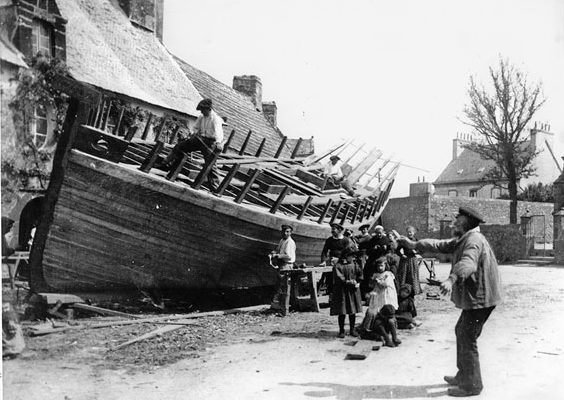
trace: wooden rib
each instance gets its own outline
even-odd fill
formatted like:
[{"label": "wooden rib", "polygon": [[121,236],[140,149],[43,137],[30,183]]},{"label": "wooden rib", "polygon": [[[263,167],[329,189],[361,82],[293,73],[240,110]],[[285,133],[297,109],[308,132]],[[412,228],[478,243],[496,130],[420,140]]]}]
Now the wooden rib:
[{"label": "wooden rib", "polygon": [[112,108],[112,104],[111,100],[108,100],[107,107],[107,109],[103,118],[101,127],[100,129],[104,131],[105,131],[109,117]]},{"label": "wooden rib", "polygon": [[282,203],[284,199],[288,193],[290,188],[287,186],[286,185],[278,197],[276,201],[272,207],[271,208],[269,212],[273,214],[276,213],[276,212]]},{"label": "wooden rib", "polygon": [[235,135],[235,129],[232,129],[232,130],[225,144],[223,149],[223,153],[227,153],[229,147]]},{"label": "wooden rib", "polygon": [[283,137],[279,146],[274,156],[274,158],[279,158],[287,141],[287,136],[283,136]]},{"label": "wooden rib", "polygon": [[115,126],[114,127],[113,134],[117,136],[118,134],[119,136],[119,131],[125,110],[125,106],[124,105],[121,109],[118,119]]},{"label": "wooden rib", "polygon": [[161,126],[160,126],[158,131],[156,135],[155,136],[155,142],[159,142],[160,140],[160,136],[161,136],[163,132],[167,121],[167,117],[166,116],[162,118],[164,119],[163,120]]},{"label": "wooden rib", "polygon": [[344,211],[343,210],[343,215],[340,221],[340,224],[343,225],[345,224],[347,216],[350,210],[352,205],[351,204],[347,204]]},{"label": "wooden rib", "polygon": [[98,127],[103,113],[103,109],[105,104],[105,96],[101,96],[97,107],[96,114],[93,125],[94,127]]},{"label": "wooden rib", "polygon": [[252,132],[250,129],[246,137],[238,154],[240,155],[244,155],[246,149],[250,140],[252,133]]},{"label": "wooden rib", "polygon": [[313,199],[313,196],[309,195],[301,210],[297,217],[298,220],[301,220],[306,214],[311,203]]},{"label": "wooden rib", "polygon": [[227,188],[240,167],[239,163],[232,166],[232,167],[228,173],[222,181],[216,192],[217,196],[222,196],[224,192]]},{"label": "wooden rib", "polygon": [[128,130],[124,138],[124,140],[125,140],[129,142],[131,141],[137,132],[139,128],[138,126],[131,126]]},{"label": "wooden rib", "polygon": [[351,217],[351,224],[354,224],[357,217],[360,211],[360,209],[362,204],[359,200],[357,203],[356,201],[356,208],[355,208],[353,213]]},{"label": "wooden rib", "polygon": [[332,224],[334,223],[344,203],[342,202],[344,201],[340,201],[337,205],[337,206],[333,212],[333,214],[331,218],[329,223]]},{"label": "wooden rib", "polygon": [[175,181],[182,170],[184,165],[190,156],[190,153],[183,153],[183,155],[181,159],[176,163],[167,175],[166,179],[170,181]]},{"label": "wooden rib", "polygon": [[152,149],[151,150],[148,156],[144,161],[140,168],[139,168],[141,171],[146,173],[149,172],[155,163],[160,153],[164,146],[164,143],[160,142],[156,142]]},{"label": "wooden rib", "polygon": [[[203,168],[200,172],[196,178],[192,187],[195,189],[199,189],[204,181],[208,176],[210,172],[214,166],[219,156],[219,153],[214,152],[212,157],[209,161],[205,163]],[[211,191],[214,188],[210,188]]]},{"label": "wooden rib", "polygon": [[266,142],[266,138],[263,138],[256,153],[255,152],[255,157],[259,157],[261,154],[264,148]]},{"label": "wooden rib", "polygon": [[262,171],[259,169],[255,169],[244,187],[235,200],[237,204],[243,203],[242,202],[247,194],[250,190],[252,186],[252,185],[260,173]]},{"label": "wooden rib", "polygon": [[180,125],[178,124],[176,124],[168,141],[169,144],[173,144],[173,143],[177,136],[180,129]]},{"label": "wooden rib", "polygon": [[152,121],[153,114],[149,113],[149,116],[145,125],[144,130],[141,137],[142,140],[146,140],[148,135],[150,125]]},{"label": "wooden rib", "polygon": [[318,220],[318,223],[321,224],[325,221],[324,220],[333,204],[333,200],[331,199],[329,199],[323,211]]},{"label": "wooden rib", "polygon": [[290,158],[293,159],[296,157],[303,140],[301,137],[300,137],[297,142],[295,147],[292,152]]}]

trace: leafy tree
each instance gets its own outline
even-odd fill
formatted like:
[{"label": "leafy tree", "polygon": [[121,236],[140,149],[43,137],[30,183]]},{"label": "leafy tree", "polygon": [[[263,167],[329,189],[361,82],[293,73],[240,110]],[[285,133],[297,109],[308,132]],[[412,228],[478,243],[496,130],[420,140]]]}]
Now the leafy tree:
[{"label": "leafy tree", "polygon": [[[527,185],[517,196],[519,201],[544,202],[549,203],[553,203],[554,201],[553,184],[544,185],[540,183],[532,183]],[[504,199],[508,199],[510,197],[504,193],[500,198]]]},{"label": "leafy tree", "polygon": [[531,150],[527,144],[528,138],[525,134],[525,128],[534,115],[545,102],[540,83],[529,84],[526,74],[519,70],[507,60],[500,59],[497,68],[489,67],[490,87],[486,88],[471,76],[468,90],[469,102],[465,107],[463,111],[465,118],[463,122],[480,135],[483,140],[466,144],[465,147],[477,153],[485,160],[493,160],[496,165],[485,174],[484,179],[499,184],[506,181],[510,200],[510,223],[517,223],[517,200],[519,180],[535,175],[535,171],[532,161],[538,153]]}]

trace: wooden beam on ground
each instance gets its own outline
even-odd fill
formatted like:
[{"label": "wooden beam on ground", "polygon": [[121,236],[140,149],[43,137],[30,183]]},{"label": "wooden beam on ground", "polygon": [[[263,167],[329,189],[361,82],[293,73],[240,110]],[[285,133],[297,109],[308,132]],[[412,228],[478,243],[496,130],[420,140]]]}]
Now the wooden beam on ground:
[{"label": "wooden beam on ground", "polygon": [[108,309],[100,307],[93,306],[81,303],[76,303],[71,306],[72,308],[91,312],[102,315],[119,316],[134,319],[142,319],[145,317],[141,316],[135,315],[122,312]]}]

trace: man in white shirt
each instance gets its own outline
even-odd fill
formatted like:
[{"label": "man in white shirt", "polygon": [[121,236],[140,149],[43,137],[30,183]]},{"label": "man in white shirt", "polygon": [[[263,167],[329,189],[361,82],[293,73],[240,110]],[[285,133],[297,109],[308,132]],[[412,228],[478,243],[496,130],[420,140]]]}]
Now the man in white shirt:
[{"label": "man in white shirt", "polygon": [[339,157],[335,155],[330,157],[330,160],[324,167],[323,175],[327,177],[327,181],[326,188],[337,188],[341,187],[347,191],[350,196],[354,196],[355,192],[347,180],[343,177],[342,166],[343,164]]},{"label": "man in white shirt", "polygon": [[279,242],[275,250],[271,254],[273,264],[282,270],[288,269],[292,269],[294,263],[296,259],[296,245],[294,241],[291,236],[293,229],[290,225],[282,225],[281,230],[282,239]]},{"label": "man in white shirt", "polygon": [[[182,154],[195,151],[200,151],[205,159],[204,169],[210,163],[214,153],[222,152],[224,136],[222,124],[223,120],[212,108],[212,99],[205,99],[199,102],[197,108],[202,114],[197,119],[193,127],[194,134],[190,136],[176,145],[164,161],[162,167],[168,170],[181,158]],[[211,169],[208,175],[208,183],[212,191],[216,190],[219,184],[219,176],[215,164]]]}]

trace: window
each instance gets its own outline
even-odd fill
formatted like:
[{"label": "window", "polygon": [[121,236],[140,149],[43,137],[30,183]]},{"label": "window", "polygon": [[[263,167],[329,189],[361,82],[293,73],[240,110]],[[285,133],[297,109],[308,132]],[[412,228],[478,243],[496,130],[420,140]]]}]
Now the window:
[{"label": "window", "polygon": [[469,196],[472,197],[477,197],[478,191],[477,189],[472,189],[470,190],[469,191]]},{"label": "window", "polygon": [[54,55],[53,40],[53,30],[50,24],[46,22],[41,20],[36,19],[33,20],[32,35],[32,47],[34,55],[37,53],[41,53],[43,55],[47,57],[51,57]]},{"label": "window", "polygon": [[46,107],[42,105],[37,105],[35,109],[35,125],[33,135],[33,141],[36,147],[41,147],[44,143],[46,139],[48,127],[47,112]]},{"label": "window", "polygon": [[457,194],[457,190],[449,190],[448,192],[448,196],[451,197],[457,197],[458,193]]}]

